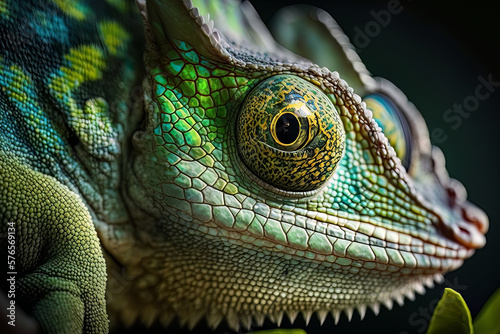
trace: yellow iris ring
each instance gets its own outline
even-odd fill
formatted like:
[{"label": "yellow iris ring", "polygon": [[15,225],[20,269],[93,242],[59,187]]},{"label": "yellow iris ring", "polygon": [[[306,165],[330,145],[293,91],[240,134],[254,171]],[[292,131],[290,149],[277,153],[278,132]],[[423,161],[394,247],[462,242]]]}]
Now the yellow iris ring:
[{"label": "yellow iris ring", "polygon": [[284,143],[278,138],[277,134],[278,132],[276,128],[276,124],[281,117],[287,114],[292,115],[299,124],[301,123],[299,121],[295,114],[291,112],[286,111],[288,112],[283,112],[278,114],[273,118],[270,129],[272,137],[275,141],[278,144],[282,146],[289,147],[290,147],[296,144],[299,140],[300,139],[303,132],[301,128],[299,126],[299,132],[296,139],[292,142],[287,144],[288,143]]},{"label": "yellow iris ring", "polygon": [[[280,112],[273,117],[270,127],[271,136],[276,143],[283,148],[290,151],[299,149],[307,144],[311,141],[313,132],[311,128],[311,123],[309,119],[312,116],[310,111],[303,102],[297,102],[286,107],[280,110]],[[285,143],[278,138],[278,134],[277,123],[281,117],[286,115],[291,115],[295,120],[299,126],[299,131],[294,141],[290,143]]]}]

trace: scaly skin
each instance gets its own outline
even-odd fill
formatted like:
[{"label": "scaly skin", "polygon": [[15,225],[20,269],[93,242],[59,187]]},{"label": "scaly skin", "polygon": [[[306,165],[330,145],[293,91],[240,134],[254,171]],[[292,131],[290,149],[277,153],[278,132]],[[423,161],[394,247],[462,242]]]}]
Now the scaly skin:
[{"label": "scaly skin", "polygon": [[[371,78],[329,15],[311,8],[282,11],[291,28],[278,33],[284,45],[328,69],[277,46],[250,6],[220,6],[171,0],[154,0],[139,4],[136,14],[120,2],[95,3],[79,2],[81,6],[68,6],[58,1],[52,2],[50,20],[35,7],[7,1],[1,10],[2,30],[22,35],[32,32],[36,42],[47,46],[41,54],[22,38],[0,37],[1,50],[21,49],[18,53],[0,53],[0,109],[2,178],[0,183],[2,232],[11,220],[17,225],[19,286],[24,298],[37,305],[32,311],[46,331],[65,332],[67,326],[88,332],[103,332],[107,326],[103,290],[106,281],[103,258],[108,270],[107,307],[112,324],[120,320],[128,324],[138,319],[147,324],[157,320],[166,325],[175,317],[191,327],[204,317],[212,329],[225,319],[231,328],[249,327],[253,319],[260,323],[267,317],[279,324],[285,312],[293,321],[300,311],[308,320],[314,311],[322,321],[330,310],[337,320],[343,309],[350,318],[355,307],[363,317],[368,305],[376,312],[381,302],[389,307],[429,285],[442,274],[460,266],[465,258],[484,245],[488,221],[482,211],[466,201],[462,185],[448,178],[440,151],[431,147],[423,119],[400,91],[384,80]],[[336,51],[330,59],[299,47],[298,29],[305,29]],[[140,62],[139,29],[134,24],[139,11],[144,19],[144,67]],[[286,138],[282,126],[292,133],[295,118],[301,132]],[[216,28],[199,16],[208,12],[215,19]],[[142,98],[133,88],[137,80],[142,80]],[[21,242],[36,230],[31,244]],[[41,270],[47,276],[43,279],[31,277]],[[35,16],[34,26],[21,25]],[[101,256],[95,231],[104,250]],[[70,322],[59,320],[74,314]],[[89,292],[88,286],[101,287]]]},{"label": "scaly skin", "polygon": [[[23,1],[0,1],[0,214],[2,237],[1,252],[7,259],[7,223],[12,221],[15,232],[15,255],[15,266],[8,270],[17,272],[15,302],[18,310],[23,307],[37,318],[43,331],[49,333],[106,333],[109,326],[105,302],[106,280],[106,265],[94,224],[127,221],[127,214],[119,193],[122,163],[122,143],[131,120],[128,115],[129,100],[140,66],[140,45],[131,33],[133,22],[140,28],[141,24],[133,4],[119,3],[82,3],[78,6],[65,6],[66,1]],[[2,291],[8,292],[7,282],[2,280]]]}]

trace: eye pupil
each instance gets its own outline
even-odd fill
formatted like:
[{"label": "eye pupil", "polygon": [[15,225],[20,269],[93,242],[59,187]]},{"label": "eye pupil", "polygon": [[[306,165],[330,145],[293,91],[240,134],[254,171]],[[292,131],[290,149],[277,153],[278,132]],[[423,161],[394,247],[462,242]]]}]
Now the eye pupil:
[{"label": "eye pupil", "polygon": [[290,113],[285,113],[280,116],[276,122],[276,127],[275,125],[276,133],[276,137],[281,143],[286,145],[291,144],[296,141],[299,135],[300,129],[300,125],[298,120],[296,116]]}]

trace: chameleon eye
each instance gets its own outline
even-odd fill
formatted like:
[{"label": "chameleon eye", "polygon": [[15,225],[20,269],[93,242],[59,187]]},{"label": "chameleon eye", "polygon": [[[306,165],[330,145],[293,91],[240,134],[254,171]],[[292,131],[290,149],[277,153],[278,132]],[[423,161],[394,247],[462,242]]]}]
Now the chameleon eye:
[{"label": "chameleon eye", "polygon": [[345,133],[336,107],[324,93],[317,87],[305,80],[293,75],[277,75],[263,81],[251,91],[243,103],[237,119],[236,132],[239,154],[246,166],[263,181],[277,188],[288,191],[308,191],[318,189],[331,176],[343,154],[345,142]]},{"label": "chameleon eye", "polygon": [[372,94],[365,97],[363,100],[366,104],[367,108],[372,111],[373,117],[382,130],[386,137],[405,167],[408,169],[410,160],[411,137],[408,124],[406,119],[402,113],[392,100],[386,96],[381,94]]}]

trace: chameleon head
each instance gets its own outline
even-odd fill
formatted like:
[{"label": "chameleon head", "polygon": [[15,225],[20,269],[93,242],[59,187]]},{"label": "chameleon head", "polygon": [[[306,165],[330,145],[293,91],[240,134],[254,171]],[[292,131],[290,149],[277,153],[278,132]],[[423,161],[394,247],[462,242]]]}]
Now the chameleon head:
[{"label": "chameleon head", "polygon": [[[210,326],[215,327],[225,318],[230,327],[249,326],[254,318],[259,324],[267,317],[279,323],[285,313],[293,320],[300,311],[308,319],[314,311],[323,319],[330,310],[337,320],[342,310],[350,317],[355,307],[363,317],[368,305],[377,313],[381,302],[390,307],[394,299],[398,302],[440,279],[442,273],[455,269],[478,248],[484,245],[487,219],[483,212],[466,202],[463,187],[448,178],[440,152],[431,147],[425,125],[418,112],[397,89],[385,81],[371,78],[351,50],[345,67],[334,63],[328,66],[349,75],[356,92],[366,97],[363,101],[337,73],[318,66],[279,47],[258,22],[258,18],[250,6],[221,8],[209,14],[216,20],[216,28],[201,15],[209,10],[202,4],[195,8],[191,2],[155,0],[143,7],[151,37],[146,65],[151,79],[145,81],[146,120],[144,128],[134,136],[135,153],[129,193],[134,203],[153,220],[142,218],[140,236],[152,248],[147,261],[136,261],[129,266],[140,268],[143,295],[115,307],[148,309],[148,317],[157,316],[166,323],[175,315],[192,326],[205,316]],[[345,36],[330,36],[324,43],[332,43],[344,52]],[[230,26],[225,17],[246,17],[239,26]],[[142,306],[154,303],[156,312]],[[133,262],[122,255],[122,263]]]}]

